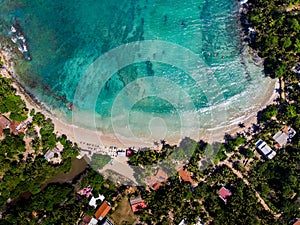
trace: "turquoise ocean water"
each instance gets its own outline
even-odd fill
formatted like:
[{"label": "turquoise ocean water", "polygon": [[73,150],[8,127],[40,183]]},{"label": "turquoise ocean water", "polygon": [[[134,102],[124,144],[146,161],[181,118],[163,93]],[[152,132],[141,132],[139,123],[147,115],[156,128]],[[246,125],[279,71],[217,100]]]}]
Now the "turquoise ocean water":
[{"label": "turquoise ocean water", "polygon": [[[21,83],[57,116],[78,125],[96,128],[108,133],[115,132],[126,137],[128,128],[136,137],[151,137],[151,130],[160,135],[172,136],[189,123],[196,127],[190,114],[197,115],[199,128],[212,128],[223,125],[258,108],[273,82],[263,77],[262,67],[254,65],[245,53],[241,40],[238,18],[239,3],[235,0],[220,1],[216,0],[190,0],[186,1],[172,0],[133,0],[129,1],[111,0],[79,0],[75,1],[25,0],[1,0],[1,35],[7,37],[7,41],[13,45],[16,52],[21,40],[14,43],[10,40],[15,35],[11,30],[11,25],[18,23],[18,28],[24,34],[32,61],[22,59],[17,62],[16,68]],[[151,40],[159,43],[151,46],[151,57],[146,60],[132,60],[131,64],[108,76],[87,76],[90,67],[95,60],[119,46],[134,42]],[[185,50],[193,53],[201,65],[198,71],[206,81],[201,86],[201,75],[198,81],[176,64],[188,62]],[[168,63],[157,59],[161,55],[168,55]],[[88,94],[97,95],[96,99],[84,97]],[[119,67],[111,62],[104,67]],[[103,83],[94,89],[94,83]],[[75,95],[79,87],[80,97]],[[74,122],[74,111],[78,114]],[[137,54],[136,58],[143,56]],[[68,110],[72,106],[73,111]],[[131,52],[136,50],[132,47]]]}]

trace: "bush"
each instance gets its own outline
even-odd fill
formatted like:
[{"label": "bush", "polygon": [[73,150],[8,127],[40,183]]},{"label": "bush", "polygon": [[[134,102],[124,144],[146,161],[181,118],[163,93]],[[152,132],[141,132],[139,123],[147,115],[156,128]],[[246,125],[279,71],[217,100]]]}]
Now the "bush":
[{"label": "bush", "polygon": [[111,161],[111,157],[107,155],[95,154],[93,154],[92,159],[90,163],[90,165],[95,171],[96,169],[96,171],[101,169],[107,164]]},{"label": "bush", "polygon": [[262,114],[263,115],[259,116],[261,120],[259,121],[262,122],[266,122],[271,119],[277,116],[278,114],[278,107],[275,105],[270,105],[265,108],[267,109],[265,109],[261,112]]}]

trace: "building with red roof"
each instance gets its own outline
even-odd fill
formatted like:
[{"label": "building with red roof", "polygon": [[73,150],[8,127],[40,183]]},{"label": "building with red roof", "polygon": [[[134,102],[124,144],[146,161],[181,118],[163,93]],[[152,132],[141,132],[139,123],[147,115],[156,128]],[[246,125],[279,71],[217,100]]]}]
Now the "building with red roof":
[{"label": "building with red roof", "polygon": [[190,174],[186,168],[183,167],[185,166],[181,167],[178,171],[178,173],[180,177],[183,181],[191,183],[194,186],[198,185],[197,184],[192,178]]},{"label": "building with red roof", "polygon": [[129,157],[134,154],[134,151],[131,149],[127,149],[126,152],[126,157]]},{"label": "building with red roof", "polygon": [[297,219],[293,225],[300,225],[300,219]]},{"label": "building with red roof", "polygon": [[231,196],[232,195],[231,191],[227,189],[224,187],[222,187],[219,191],[219,196],[226,204],[227,202],[227,197]]},{"label": "building with red roof", "polygon": [[143,200],[142,202],[134,204],[135,205],[131,205],[133,212],[136,212],[147,208],[147,206],[145,202]]},{"label": "building with red roof", "polygon": [[150,187],[154,190],[157,190],[162,186],[164,185],[160,182],[157,182],[155,183]]},{"label": "building with red roof", "polygon": [[10,129],[10,133],[11,131],[14,135],[18,135],[19,131],[20,132],[24,133],[26,128],[28,124],[28,121],[27,123],[23,122],[11,121],[5,116],[0,114],[0,137],[2,136],[4,128],[5,129]]},{"label": "building with red roof", "polygon": [[19,131],[17,128],[21,125],[21,123],[16,121],[12,121],[10,125],[10,129],[11,131],[14,135],[18,135]]},{"label": "building with red roof", "polygon": [[0,114],[0,136],[1,138],[4,129],[6,129],[10,128],[11,121],[6,117]]},{"label": "building with red roof", "polygon": [[158,190],[160,186],[161,187],[163,182],[166,182],[168,178],[168,174],[166,172],[159,168],[156,172],[157,173],[153,176],[150,176],[145,179],[147,185],[153,189],[156,190]]},{"label": "building with red roof", "polygon": [[130,201],[131,207],[134,213],[135,212],[148,208],[147,207],[147,206],[145,202],[143,202],[145,201],[140,198],[142,197],[138,197],[138,198],[131,199]]},{"label": "building with red roof", "polygon": [[109,203],[106,201],[105,200],[95,213],[94,216],[97,220],[101,221],[107,214],[111,209],[111,207],[110,203]]},{"label": "building with red roof", "polygon": [[80,225],[88,225],[92,219],[92,217],[86,215],[86,216],[83,217],[82,222]]}]

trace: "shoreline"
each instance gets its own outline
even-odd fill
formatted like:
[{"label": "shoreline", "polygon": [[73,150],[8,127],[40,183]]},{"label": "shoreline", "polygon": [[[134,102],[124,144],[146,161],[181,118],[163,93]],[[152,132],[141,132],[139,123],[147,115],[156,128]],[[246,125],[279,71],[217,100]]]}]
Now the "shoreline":
[{"label": "shoreline", "polygon": [[[90,146],[97,146],[97,150],[101,152],[101,148],[115,146],[113,147],[124,148],[134,147],[145,148],[153,148],[156,146],[153,144],[148,146],[143,142],[137,142],[124,138],[124,140],[117,140],[121,138],[116,138],[110,135],[104,135],[99,131],[89,129],[70,124],[58,118],[51,113],[47,108],[42,105],[44,104],[36,99],[36,98],[26,91],[22,84],[13,76],[14,70],[11,60],[13,60],[10,55],[11,53],[4,50],[0,50],[0,57],[2,61],[5,68],[1,70],[3,77],[9,78],[13,81],[12,85],[16,90],[16,94],[20,96],[25,103],[29,111],[34,108],[35,112],[40,112],[44,114],[46,118],[50,118],[55,126],[54,132],[60,135],[65,134],[69,140],[78,144],[78,146],[84,150],[89,150],[93,151]],[[130,145],[126,146],[123,143],[127,143],[130,142]]]},{"label": "shoreline", "polygon": [[[117,136],[113,134],[104,134],[100,131],[82,127],[75,125],[55,116],[47,107],[34,96],[26,91],[26,89],[18,80],[14,68],[14,58],[13,60],[14,53],[10,50],[0,50],[0,55],[5,66],[6,76],[13,80],[13,85],[16,89],[18,94],[26,104],[26,106],[29,110],[33,109],[37,112],[43,113],[46,117],[51,119],[55,126],[55,132],[59,135],[65,134],[72,142],[76,142],[83,151],[87,151],[100,152],[108,147],[113,146],[120,148],[127,148],[131,147],[136,148],[148,148],[155,149],[161,146],[153,144],[158,140],[154,140],[150,143],[145,142],[145,140],[134,140],[129,138]],[[272,104],[279,95],[276,91],[277,90],[279,83],[277,79],[274,89],[268,90],[267,96],[263,96],[260,102],[256,103],[256,109],[251,109],[250,112],[246,112],[239,115],[235,115],[223,126],[196,131],[196,141],[203,140],[211,143],[211,141],[208,137],[214,137],[213,141],[224,141],[224,137],[226,134],[233,135],[247,131],[247,129],[257,123],[257,112],[266,107],[267,105]],[[170,138],[166,140],[168,144],[178,146],[182,139],[178,138],[175,140]],[[241,34],[241,49],[245,48],[246,44],[244,40],[245,36]],[[256,64],[254,57],[247,49],[247,55],[248,55],[255,65]],[[242,53],[243,62],[247,56]],[[239,127],[239,124],[244,124],[243,128]],[[243,27],[240,23],[240,28],[243,29]],[[238,12],[239,19],[241,15]]]},{"label": "shoreline", "polygon": [[[13,76],[14,70],[12,63],[8,63],[11,59],[10,53],[2,50],[0,54],[5,67],[3,75],[13,80],[13,85],[17,91],[17,95],[20,95],[22,99],[26,104],[26,106],[29,110],[33,109],[37,112],[43,113],[46,117],[51,119],[55,126],[55,132],[59,135],[65,134],[71,141],[77,143],[80,148],[84,151],[93,151],[100,152],[105,148],[113,146],[119,148],[127,148],[131,147],[136,148],[149,148],[154,149],[158,147],[154,143],[147,143],[142,140],[138,141],[133,140],[123,137],[117,137],[113,135],[104,134],[100,131],[90,129],[76,126],[77,125],[70,124],[56,117],[48,110],[43,105],[43,103],[38,101],[35,97],[28,93],[19,81]],[[237,133],[241,133],[245,131],[254,124],[257,124],[257,118],[256,116],[258,111],[249,113],[249,115],[243,115],[233,119],[233,123],[229,124],[224,127],[217,127],[206,130],[203,132],[210,132],[214,134],[214,141],[220,141],[224,140],[224,135],[227,134],[234,135]],[[277,80],[275,89],[272,92],[271,96],[265,99],[266,101],[261,104],[260,110],[273,102],[278,96],[276,89],[279,84]],[[167,143],[171,145],[178,145],[182,140],[167,140]],[[200,130],[199,138],[205,141],[209,141],[204,138],[207,134],[203,136]],[[244,124],[243,129],[238,126],[240,123]]]},{"label": "shoreline", "polygon": [[[147,142],[143,139],[140,140],[118,136],[114,134],[106,134],[100,131],[75,125],[68,121],[61,118],[49,110],[46,106],[30,93],[27,92],[25,87],[19,82],[18,77],[14,69],[14,56],[16,53],[11,48],[9,49],[0,50],[0,56],[3,60],[7,71],[7,76],[13,80],[13,85],[16,89],[18,94],[26,104],[26,106],[29,110],[33,109],[37,112],[43,113],[46,117],[51,119],[55,126],[55,132],[59,135],[65,134],[72,142],[76,142],[83,151],[100,152],[112,146],[120,148],[127,148],[131,147],[136,148],[146,148],[159,149],[161,146],[153,144],[155,141],[160,142],[160,140],[152,140]],[[257,124],[257,112],[273,102],[277,97],[276,89],[268,90],[267,94],[259,101],[254,103],[256,107],[255,109],[249,108],[249,112],[235,113],[225,125],[217,127],[197,130],[193,136],[196,141],[203,140],[210,143],[213,141],[224,141],[224,136],[227,134],[234,135],[245,131],[254,124]],[[245,64],[245,57],[249,56],[255,64],[254,56],[247,50],[247,56],[243,54],[243,49],[248,45],[245,41],[246,36],[243,30],[244,28],[240,21],[242,5],[238,2],[240,10],[236,12],[236,16],[239,22],[240,34],[240,49],[243,63]],[[179,145],[183,137],[166,138],[167,143],[171,145]],[[239,124],[244,124],[243,128],[239,127]],[[277,87],[278,80],[276,84]]]}]

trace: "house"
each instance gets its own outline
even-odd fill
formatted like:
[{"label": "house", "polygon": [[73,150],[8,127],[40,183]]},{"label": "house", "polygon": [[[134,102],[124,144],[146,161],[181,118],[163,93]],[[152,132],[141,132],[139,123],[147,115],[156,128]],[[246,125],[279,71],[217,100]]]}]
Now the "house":
[{"label": "house", "polygon": [[92,217],[88,216],[84,216],[81,223],[79,224],[82,225],[88,225],[92,219]]},{"label": "house", "polygon": [[105,221],[100,224],[102,225],[114,225],[107,217]]},{"label": "house", "polygon": [[23,122],[19,124],[19,126],[18,124],[16,128],[17,132],[21,132],[24,133],[27,126],[28,126],[29,122],[25,122],[27,123]]},{"label": "house", "polygon": [[10,127],[11,121],[6,117],[2,115],[0,115],[0,137],[2,136],[4,128],[5,129],[11,128]]},{"label": "house", "polygon": [[157,173],[153,176],[150,176],[145,179],[146,184],[151,188],[155,190],[159,189],[160,186],[162,186],[162,183],[167,181],[168,177],[167,173],[161,169],[160,168],[155,172]]},{"label": "house", "polygon": [[18,133],[22,131],[23,132],[26,130],[24,129],[21,130],[19,129],[22,125],[22,123],[16,121],[12,121],[10,124],[10,130],[14,135],[18,135]]},{"label": "house", "polygon": [[126,152],[126,157],[129,157],[134,154],[134,151],[131,149],[127,149]]},{"label": "house", "polygon": [[205,224],[200,222],[202,221],[199,221],[194,225],[203,225]]},{"label": "house", "polygon": [[93,195],[92,197],[90,201],[89,200],[89,205],[95,208],[97,207],[97,200],[101,200],[101,202],[103,202],[105,198],[104,196],[99,194],[97,198],[96,199]]},{"label": "house", "polygon": [[293,72],[300,74],[300,62],[298,62],[292,69]]},{"label": "house", "polygon": [[227,197],[230,197],[232,195],[231,191],[224,187],[222,187],[219,191],[219,196],[226,204],[227,202]]},{"label": "house", "polygon": [[85,198],[89,198],[92,194],[92,192],[93,188],[89,187],[85,187],[87,188],[84,188],[78,191],[77,194],[81,195],[85,195],[87,197]]},{"label": "house", "polygon": [[182,219],[180,223],[177,225],[186,225],[187,224],[185,219]]},{"label": "house", "polygon": [[248,1],[249,0],[240,0],[240,4],[246,4]]},{"label": "house", "polygon": [[126,157],[126,152],[124,151],[117,151],[117,156],[122,156]]},{"label": "house", "polygon": [[273,137],[273,138],[278,144],[277,143],[276,147],[280,148],[287,144],[291,139],[295,136],[296,132],[294,129],[288,126],[285,126],[282,130],[278,131]]},{"label": "house", "polygon": [[97,225],[98,224],[98,220],[93,217],[90,221],[88,225]]},{"label": "house", "polygon": [[300,219],[296,219],[293,224],[294,225],[300,225]]},{"label": "house", "polygon": [[111,206],[109,202],[105,201],[102,204],[95,213],[94,216],[96,219],[100,221],[104,219],[107,214],[111,209]]},{"label": "house", "polygon": [[255,145],[256,145],[257,148],[265,158],[269,159],[273,159],[276,154],[276,152],[271,149],[267,144],[267,143],[260,139],[260,140],[257,141]]},{"label": "house", "polygon": [[147,206],[145,202],[143,201],[140,202],[132,205],[131,206],[131,207],[134,213],[135,212],[148,208],[147,207]]},{"label": "house", "polygon": [[178,173],[180,177],[183,181],[191,183],[194,186],[198,185],[197,184],[192,178],[190,174],[187,169],[183,166],[178,170]]},{"label": "house", "polygon": [[2,136],[3,130],[6,129],[10,129],[10,131],[15,135],[19,135],[17,134],[21,132],[24,133],[27,126],[29,122],[22,122],[22,123],[15,121],[11,121],[6,117],[2,115],[0,115],[0,136]]},{"label": "house", "polygon": [[60,151],[56,148],[55,148],[51,150],[48,150],[44,155],[44,157],[49,163],[50,161],[55,155],[55,154],[59,152]]},{"label": "house", "polygon": [[202,221],[200,217],[198,217],[198,220],[196,224],[194,225],[204,225],[204,223],[202,223]]},{"label": "house", "polygon": [[136,198],[134,198],[130,200],[131,207],[133,212],[135,212],[139,211],[143,209],[146,209],[147,207],[147,206],[143,199],[140,197]]},{"label": "house", "polygon": [[162,182],[157,182],[155,183],[151,186],[150,186],[152,189],[156,191],[157,190],[162,186],[163,186]]}]

